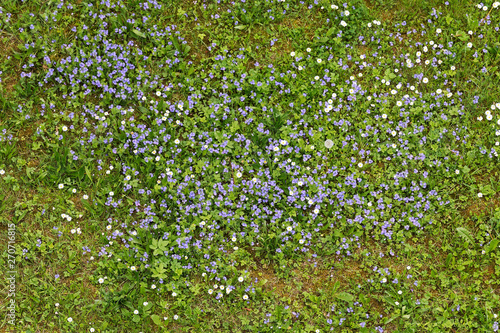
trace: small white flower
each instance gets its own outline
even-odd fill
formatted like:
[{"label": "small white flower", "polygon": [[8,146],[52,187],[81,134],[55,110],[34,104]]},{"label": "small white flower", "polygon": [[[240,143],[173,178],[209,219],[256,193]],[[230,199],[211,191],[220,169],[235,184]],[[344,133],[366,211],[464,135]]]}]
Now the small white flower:
[{"label": "small white flower", "polygon": [[436,33],[440,34],[442,31],[439,27],[437,30],[436,28]]},{"label": "small white flower", "polygon": [[88,195],[84,194],[86,195],[83,195],[83,199],[86,200],[88,199]]},{"label": "small white flower", "polygon": [[302,66],[298,66],[298,70],[300,71],[304,69],[303,68]]},{"label": "small white flower", "polygon": [[345,12],[344,10],[344,15],[347,16],[351,15],[350,14],[350,13],[347,9]]},{"label": "small white flower", "polygon": [[95,329],[94,328],[90,328],[89,331],[91,332],[95,332]]},{"label": "small white flower", "polygon": [[241,275],[238,279],[238,280],[240,283],[244,281],[243,275],[242,277]]},{"label": "small white flower", "polygon": [[64,188],[64,184],[59,184],[58,187],[59,189],[63,189]]},{"label": "small white flower", "polygon": [[324,144],[327,149],[331,149],[333,147],[334,143],[332,140],[328,139],[327,139]]},{"label": "small white flower", "polygon": [[135,266],[131,266],[130,268],[132,271],[136,271],[137,268]]},{"label": "small white flower", "polygon": [[143,302],[143,306],[146,306],[150,303],[147,302]]},{"label": "small white flower", "polygon": [[318,58],[317,61],[317,62],[319,65],[322,61],[322,59]]},{"label": "small white flower", "polygon": [[176,144],[179,144],[181,142],[179,141],[181,140],[178,139],[174,140],[175,145]]},{"label": "small white flower", "polygon": [[62,129],[65,133],[68,129],[68,127],[67,126],[63,126]]},{"label": "small white flower", "polygon": [[172,294],[173,297],[176,297],[177,295],[176,291],[175,293],[174,291]]},{"label": "small white flower", "polygon": [[208,292],[210,295],[214,292],[213,291],[212,289],[209,289]]},{"label": "small white flower", "polygon": [[399,304],[399,302],[396,301],[395,304],[397,307]]},{"label": "small white flower", "polygon": [[241,178],[242,177],[242,173],[241,172],[237,172],[236,176],[238,177],[236,178]]},{"label": "small white flower", "polygon": [[60,304],[59,303],[55,303],[55,306],[58,307],[59,307]]},{"label": "small white flower", "polygon": [[428,83],[429,79],[428,81],[428,78],[423,78],[422,82],[424,83]]},{"label": "small white flower", "polygon": [[306,50],[308,53],[311,52],[311,48],[307,48]]},{"label": "small white flower", "polygon": [[470,41],[468,44],[467,42],[467,47],[470,48],[472,48],[473,45]]},{"label": "small white flower", "polygon": [[458,175],[460,172],[458,169],[454,171],[456,172],[455,173]]},{"label": "small white flower", "polygon": [[480,192],[477,194],[479,198],[482,198],[483,196],[484,195]]},{"label": "small white flower", "polygon": [[400,291],[399,289],[398,294],[401,295],[402,293],[401,289]]},{"label": "small white flower", "polygon": [[103,278],[99,278],[98,282],[101,284],[104,283],[104,279]]},{"label": "small white flower", "polygon": [[246,295],[243,295],[243,299],[246,300],[248,300],[248,295],[244,294]]},{"label": "small white flower", "polygon": [[146,101],[147,98],[144,96],[142,97],[142,101]]},{"label": "small white flower", "polygon": [[359,162],[358,165],[358,167],[361,167],[359,168],[363,167],[363,163],[361,162]]},{"label": "small white flower", "polygon": [[334,4],[332,4],[331,7],[331,9],[338,9],[338,6]]},{"label": "small white flower", "polygon": [[154,283],[152,286],[151,284],[151,289],[156,289],[156,285]]},{"label": "small white flower", "polygon": [[137,314],[135,315],[139,314],[139,312],[136,308],[136,310],[134,310],[134,314]]},{"label": "small white flower", "polygon": [[290,56],[295,57],[295,52],[291,52],[290,55]]},{"label": "small white flower", "polygon": [[340,25],[342,25],[344,27],[348,26],[347,25],[347,23],[346,22],[342,20],[340,23]]},{"label": "small white flower", "polygon": [[157,96],[161,96],[161,92],[159,91],[157,91],[156,94]]},{"label": "small white flower", "polygon": [[386,277],[385,279],[384,277],[381,281],[382,283],[386,283],[387,281]]},{"label": "small white flower", "polygon": [[319,209],[314,209],[313,213],[314,212],[316,214],[320,213],[319,212]]},{"label": "small white flower", "polygon": [[71,231],[71,235],[72,234],[76,233],[76,229],[71,229],[70,233]]},{"label": "small white flower", "polygon": [[301,244],[303,244],[305,242],[304,239],[300,239],[299,242]]},{"label": "small white flower", "polygon": [[68,316],[67,321],[71,323],[72,321],[73,323],[73,320],[70,316],[69,318]]},{"label": "small white flower", "polygon": [[372,27],[372,23],[370,21],[367,25],[369,28]]}]

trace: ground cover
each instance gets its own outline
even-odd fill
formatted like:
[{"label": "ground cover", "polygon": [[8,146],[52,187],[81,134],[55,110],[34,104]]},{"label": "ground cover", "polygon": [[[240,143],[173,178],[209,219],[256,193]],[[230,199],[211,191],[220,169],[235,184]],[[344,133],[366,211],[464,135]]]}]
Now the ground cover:
[{"label": "ground cover", "polygon": [[2,330],[30,332],[498,332],[500,276],[500,112],[499,67],[500,2],[429,1],[247,1],[6,1],[0,7],[0,237],[5,250],[0,258],[6,282],[2,288]]}]

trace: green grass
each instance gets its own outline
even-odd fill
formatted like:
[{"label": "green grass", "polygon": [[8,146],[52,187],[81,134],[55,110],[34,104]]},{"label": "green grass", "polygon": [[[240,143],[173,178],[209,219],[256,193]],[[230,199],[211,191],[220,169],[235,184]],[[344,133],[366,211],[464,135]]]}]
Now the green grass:
[{"label": "green grass", "polygon": [[488,0],[486,10],[466,1],[349,1],[346,5],[321,1],[124,1],[79,1],[75,3],[6,0],[0,7],[0,208],[1,266],[7,279],[16,270],[14,285],[4,279],[1,331],[14,332],[497,332],[500,308],[500,145],[499,6]]}]

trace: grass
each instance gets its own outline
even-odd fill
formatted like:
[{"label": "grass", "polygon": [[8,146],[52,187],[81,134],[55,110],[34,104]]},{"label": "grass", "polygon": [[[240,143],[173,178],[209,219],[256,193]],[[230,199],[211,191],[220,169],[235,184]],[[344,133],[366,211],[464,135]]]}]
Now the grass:
[{"label": "grass", "polygon": [[0,260],[4,272],[16,271],[15,282],[2,287],[3,332],[498,332],[500,301],[500,219],[499,190],[500,93],[498,86],[500,7],[498,3],[475,4],[465,1],[350,1],[346,4],[321,1],[114,1],[79,1],[75,3],[7,0],[0,9],[0,238],[5,247]]}]

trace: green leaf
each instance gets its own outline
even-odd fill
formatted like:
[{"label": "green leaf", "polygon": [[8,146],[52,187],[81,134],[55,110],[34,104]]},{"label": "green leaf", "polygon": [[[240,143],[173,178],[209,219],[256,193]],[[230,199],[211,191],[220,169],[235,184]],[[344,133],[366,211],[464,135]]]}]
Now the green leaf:
[{"label": "green leaf", "polygon": [[485,247],[486,252],[488,253],[494,250],[498,245],[500,241],[497,237],[496,239],[492,240],[489,245]]},{"label": "green leaf", "polygon": [[334,296],[337,298],[341,300],[347,301],[348,302],[352,302],[354,300],[354,296],[348,293],[344,292],[341,292]]},{"label": "green leaf", "polygon": [[140,31],[136,29],[131,30],[138,36],[144,38],[146,38],[146,35]]},{"label": "green leaf", "polygon": [[159,316],[158,315],[154,315],[154,314],[150,316],[152,320],[156,325],[160,326],[162,323]]},{"label": "green leaf", "polygon": [[246,26],[244,25],[239,25],[235,26],[235,29],[240,30],[242,30],[246,28]]},{"label": "green leaf", "polygon": [[461,237],[467,242],[472,244],[473,242],[473,237],[469,230],[463,227],[460,227],[456,228],[456,230]]}]

